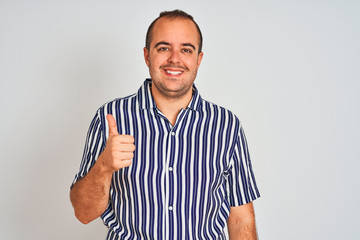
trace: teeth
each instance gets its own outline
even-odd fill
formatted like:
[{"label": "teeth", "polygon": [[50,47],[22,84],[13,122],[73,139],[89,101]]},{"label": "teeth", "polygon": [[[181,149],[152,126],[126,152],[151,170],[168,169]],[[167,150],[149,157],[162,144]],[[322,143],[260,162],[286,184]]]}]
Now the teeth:
[{"label": "teeth", "polygon": [[178,75],[182,73],[181,71],[174,71],[166,70],[167,73],[174,75]]}]

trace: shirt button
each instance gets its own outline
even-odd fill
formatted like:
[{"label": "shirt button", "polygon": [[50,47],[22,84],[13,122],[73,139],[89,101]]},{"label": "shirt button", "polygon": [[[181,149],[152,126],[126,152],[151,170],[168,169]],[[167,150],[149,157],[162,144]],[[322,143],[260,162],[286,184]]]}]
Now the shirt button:
[{"label": "shirt button", "polygon": [[169,171],[173,171],[173,168],[171,167],[169,167]]},{"label": "shirt button", "polygon": [[175,136],[175,132],[171,132],[171,135],[174,136]]},{"label": "shirt button", "polygon": [[173,210],[173,207],[171,206],[170,205],[168,209],[171,211]]}]

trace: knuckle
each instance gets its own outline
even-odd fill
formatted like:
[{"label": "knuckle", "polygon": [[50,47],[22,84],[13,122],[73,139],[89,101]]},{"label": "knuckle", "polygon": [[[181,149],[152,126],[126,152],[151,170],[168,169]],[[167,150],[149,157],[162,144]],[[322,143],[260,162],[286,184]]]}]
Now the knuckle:
[{"label": "knuckle", "polygon": [[127,139],[129,143],[134,143],[134,137],[130,135],[127,135]]},{"label": "knuckle", "polygon": [[128,160],[123,163],[125,168],[126,167],[127,167],[131,165],[132,163],[132,161],[130,160]]}]

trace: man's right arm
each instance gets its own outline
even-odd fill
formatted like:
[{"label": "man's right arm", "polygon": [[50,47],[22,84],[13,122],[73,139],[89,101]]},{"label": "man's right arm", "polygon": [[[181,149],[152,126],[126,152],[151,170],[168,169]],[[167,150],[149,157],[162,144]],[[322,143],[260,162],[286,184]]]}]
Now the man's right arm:
[{"label": "man's right arm", "polygon": [[81,223],[87,224],[101,215],[107,208],[109,199],[109,193],[112,175],[114,171],[117,171],[122,168],[130,166],[133,158],[133,152],[135,149],[134,140],[132,136],[128,135],[119,135],[116,125],[116,121],[112,115],[108,115],[107,119],[109,126],[109,137],[104,150],[99,157],[94,165],[86,176],[76,182],[73,186],[70,192],[70,199],[74,208],[75,215]]}]

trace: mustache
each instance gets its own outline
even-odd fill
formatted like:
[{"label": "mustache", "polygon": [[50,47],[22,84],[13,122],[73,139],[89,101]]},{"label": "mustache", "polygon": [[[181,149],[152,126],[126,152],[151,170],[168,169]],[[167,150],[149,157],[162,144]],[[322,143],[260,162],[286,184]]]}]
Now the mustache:
[{"label": "mustache", "polygon": [[181,69],[185,71],[188,71],[188,68],[184,66],[175,65],[171,64],[166,64],[168,65],[164,65],[159,68],[163,68],[161,69],[166,68],[172,68]]}]

